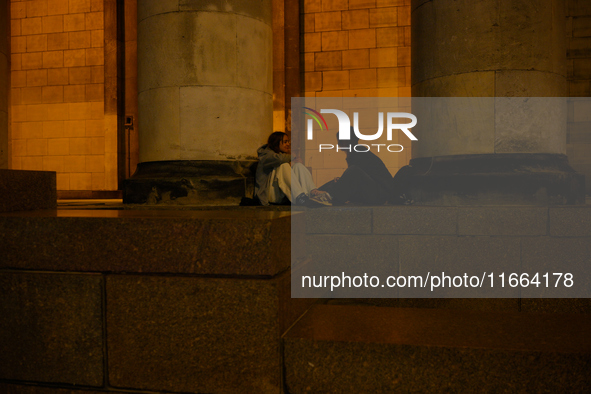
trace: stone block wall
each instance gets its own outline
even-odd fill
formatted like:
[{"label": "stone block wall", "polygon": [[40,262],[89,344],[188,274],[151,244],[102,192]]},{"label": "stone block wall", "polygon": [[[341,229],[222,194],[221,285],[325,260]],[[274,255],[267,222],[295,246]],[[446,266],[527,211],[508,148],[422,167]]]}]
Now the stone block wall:
[{"label": "stone block wall", "polygon": [[9,158],[10,156],[8,140],[8,101],[10,52],[8,42],[9,8],[7,3],[0,7],[0,34],[2,34],[0,42],[0,169],[7,169],[9,165]]},{"label": "stone block wall", "polygon": [[[472,273],[527,273],[531,279],[536,273],[553,272],[572,273],[578,281],[570,287],[522,285],[518,287],[484,287],[478,290],[484,293],[459,293],[459,288],[442,290],[436,295],[442,299],[428,298],[416,288],[400,287],[388,289],[387,293],[376,292],[371,296],[384,298],[365,299],[365,303],[384,306],[407,307],[421,307],[554,313],[591,313],[591,300],[585,278],[589,277],[591,251],[587,245],[591,240],[591,205],[574,207],[523,207],[514,206],[498,207],[460,206],[456,207],[396,206],[370,207],[334,207],[307,211],[297,234],[302,241],[297,250],[310,262],[298,275],[307,275],[317,269],[320,276],[343,272],[353,276],[360,272],[383,277],[390,275],[421,275],[426,278],[427,273],[442,272],[454,276],[451,272]],[[331,292],[329,297],[360,297],[359,288],[341,288]],[[299,296],[324,296],[313,288],[298,289]]]},{"label": "stone block wall", "polygon": [[[569,97],[591,97],[591,2],[580,0],[568,0],[566,12],[567,18],[567,61]],[[580,102],[571,102],[567,135],[567,153],[571,166],[586,176],[586,184],[587,194],[591,194],[591,118],[589,105],[584,105]]]},{"label": "stone block wall", "polygon": [[106,183],[110,171],[116,171],[116,164],[110,164],[105,159],[110,152],[117,149],[106,142],[104,114],[104,71],[105,57],[104,34],[104,0],[12,0],[10,4],[11,10],[10,30],[11,42],[11,92],[10,96],[11,118],[12,169],[57,171],[57,190],[103,190],[117,187]]},{"label": "stone block wall", "polygon": [[[300,37],[301,68],[303,83],[302,89],[304,97],[410,97],[410,0],[305,0],[301,2],[300,17]],[[321,185],[337,176],[341,175],[346,166],[345,153],[325,154],[318,154],[318,143],[306,147],[306,165],[311,167],[316,184]],[[404,137],[399,140],[390,142],[404,145],[404,151],[397,154],[378,154],[393,175],[410,160],[410,141]]]},{"label": "stone block wall", "polygon": [[197,393],[281,393],[281,336],[315,300],[290,299],[290,212],[266,211],[168,211],[161,214],[107,210],[86,215],[82,212],[48,211],[34,215],[27,213],[0,213],[0,295],[0,346],[4,355],[0,360],[0,393],[139,393],[174,392]]}]

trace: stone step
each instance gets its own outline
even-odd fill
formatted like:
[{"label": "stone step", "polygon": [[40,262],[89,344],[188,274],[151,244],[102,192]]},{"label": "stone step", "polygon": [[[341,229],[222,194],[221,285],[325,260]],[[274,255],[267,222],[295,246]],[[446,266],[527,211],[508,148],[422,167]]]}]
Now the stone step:
[{"label": "stone step", "polygon": [[[214,393],[281,393],[282,382],[281,336],[315,300],[290,299],[290,212],[252,209],[242,210],[77,210],[67,209],[0,213],[0,347],[4,355],[0,360],[0,392],[20,392],[21,385],[32,384],[72,389],[81,386],[101,392],[108,391]],[[2,381],[16,384],[7,388]]]},{"label": "stone step", "polygon": [[450,310],[330,305],[317,305],[311,308],[283,337],[286,388],[290,394],[305,393],[381,393],[404,392],[591,392],[591,315],[509,313]]}]

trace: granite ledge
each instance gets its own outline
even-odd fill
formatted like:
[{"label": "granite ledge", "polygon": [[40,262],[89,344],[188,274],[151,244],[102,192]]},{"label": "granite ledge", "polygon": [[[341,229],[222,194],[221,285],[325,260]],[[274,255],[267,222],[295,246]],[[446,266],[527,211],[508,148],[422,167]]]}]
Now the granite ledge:
[{"label": "granite ledge", "polygon": [[3,252],[0,268],[60,271],[158,273],[243,276],[274,276],[290,267],[290,213],[265,211],[139,211],[117,210],[49,210],[30,212],[8,213],[0,214],[0,248]]}]

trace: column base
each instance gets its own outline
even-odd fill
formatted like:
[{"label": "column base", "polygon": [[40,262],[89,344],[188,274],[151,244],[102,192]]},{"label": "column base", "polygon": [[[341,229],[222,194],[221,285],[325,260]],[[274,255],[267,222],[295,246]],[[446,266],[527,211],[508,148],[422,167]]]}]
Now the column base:
[{"label": "column base", "polygon": [[159,204],[182,205],[237,205],[243,196],[252,197],[254,188],[254,173],[257,161],[222,161],[204,160],[198,161],[180,160],[173,161],[144,162],[139,164],[136,171],[132,177],[124,181],[123,202],[127,204]]},{"label": "column base", "polygon": [[569,166],[567,156],[560,154],[475,154],[417,158],[410,161],[411,168],[409,172],[407,195],[418,205],[441,205],[448,206],[471,205],[572,205],[585,203],[585,182],[584,175],[578,173]]}]

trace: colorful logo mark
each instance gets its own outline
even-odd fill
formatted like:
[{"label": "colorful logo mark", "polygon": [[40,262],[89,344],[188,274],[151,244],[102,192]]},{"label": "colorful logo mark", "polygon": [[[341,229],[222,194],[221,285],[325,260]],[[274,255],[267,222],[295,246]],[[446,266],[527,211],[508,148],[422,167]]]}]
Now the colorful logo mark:
[{"label": "colorful logo mark", "polygon": [[[307,112],[303,112],[307,115],[308,115],[313,118],[320,127],[322,132],[323,131],[325,127],[328,132],[328,127],[326,122],[323,116],[318,112],[308,107],[303,107],[303,108],[312,112],[312,113]],[[311,124],[311,120],[309,120],[308,125],[308,131],[309,139],[311,139],[312,129]],[[319,121],[322,120],[322,123]],[[324,123],[324,128],[323,126]]]}]

